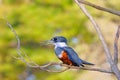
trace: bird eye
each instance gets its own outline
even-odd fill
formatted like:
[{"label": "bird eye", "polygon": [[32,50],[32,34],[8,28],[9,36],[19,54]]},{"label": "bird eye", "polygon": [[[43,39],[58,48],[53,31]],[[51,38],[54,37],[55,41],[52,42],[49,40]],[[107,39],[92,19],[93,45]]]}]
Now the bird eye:
[{"label": "bird eye", "polygon": [[52,39],[55,41],[58,39],[56,38]]}]

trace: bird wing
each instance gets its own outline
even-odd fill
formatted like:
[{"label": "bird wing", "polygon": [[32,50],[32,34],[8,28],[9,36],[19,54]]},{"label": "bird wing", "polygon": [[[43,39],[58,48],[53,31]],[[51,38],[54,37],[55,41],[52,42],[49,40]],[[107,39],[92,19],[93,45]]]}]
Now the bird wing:
[{"label": "bird wing", "polygon": [[63,50],[67,53],[68,57],[75,65],[80,66],[80,65],[83,66],[82,63],[83,65],[82,61],[74,50],[70,47],[64,47]]}]

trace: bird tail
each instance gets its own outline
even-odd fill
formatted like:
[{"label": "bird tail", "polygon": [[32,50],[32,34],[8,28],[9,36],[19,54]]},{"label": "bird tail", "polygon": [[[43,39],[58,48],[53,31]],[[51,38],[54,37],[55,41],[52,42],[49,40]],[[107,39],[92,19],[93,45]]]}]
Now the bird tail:
[{"label": "bird tail", "polygon": [[93,65],[95,64],[82,60],[82,63],[88,65]]}]

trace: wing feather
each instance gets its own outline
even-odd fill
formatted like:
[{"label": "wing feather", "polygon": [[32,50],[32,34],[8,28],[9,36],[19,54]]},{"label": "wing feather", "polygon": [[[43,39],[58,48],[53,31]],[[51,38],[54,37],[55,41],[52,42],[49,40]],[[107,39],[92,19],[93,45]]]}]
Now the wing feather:
[{"label": "wing feather", "polygon": [[74,50],[70,47],[64,47],[63,50],[67,52],[65,53],[67,53],[69,58],[74,64],[78,66],[82,65],[82,61]]}]

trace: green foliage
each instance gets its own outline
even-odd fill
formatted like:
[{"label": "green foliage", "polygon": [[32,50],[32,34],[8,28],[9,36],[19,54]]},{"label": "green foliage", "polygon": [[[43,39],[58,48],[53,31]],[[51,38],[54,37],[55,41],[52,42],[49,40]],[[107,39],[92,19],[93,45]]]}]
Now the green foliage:
[{"label": "green foliage", "polygon": [[[39,6],[33,5],[24,5],[22,6],[11,14],[9,19],[14,27],[17,27],[21,29],[22,30],[22,34],[25,33],[23,34],[29,33],[28,37],[31,37],[36,41],[44,40],[50,38],[55,35],[63,35],[69,38],[76,36],[80,34],[85,37],[82,39],[88,42],[90,41],[91,36],[93,36],[85,27],[86,18],[85,18],[80,15],[71,11],[73,11],[73,8],[75,6],[70,7],[69,5],[67,9],[66,7],[65,10],[59,10],[59,7],[58,9],[53,7],[54,6],[48,7]],[[23,35],[23,37],[27,37],[27,35]],[[71,7],[72,9],[70,9]],[[26,28],[26,32],[25,30]],[[26,38],[28,39],[30,38]],[[46,33],[43,33],[44,32]],[[32,36],[29,36],[30,35]],[[38,37],[39,36],[41,37]]]},{"label": "green foliage", "polygon": [[5,4],[9,4],[11,5],[15,4],[19,4],[23,3],[24,0],[3,0],[4,5]]}]

